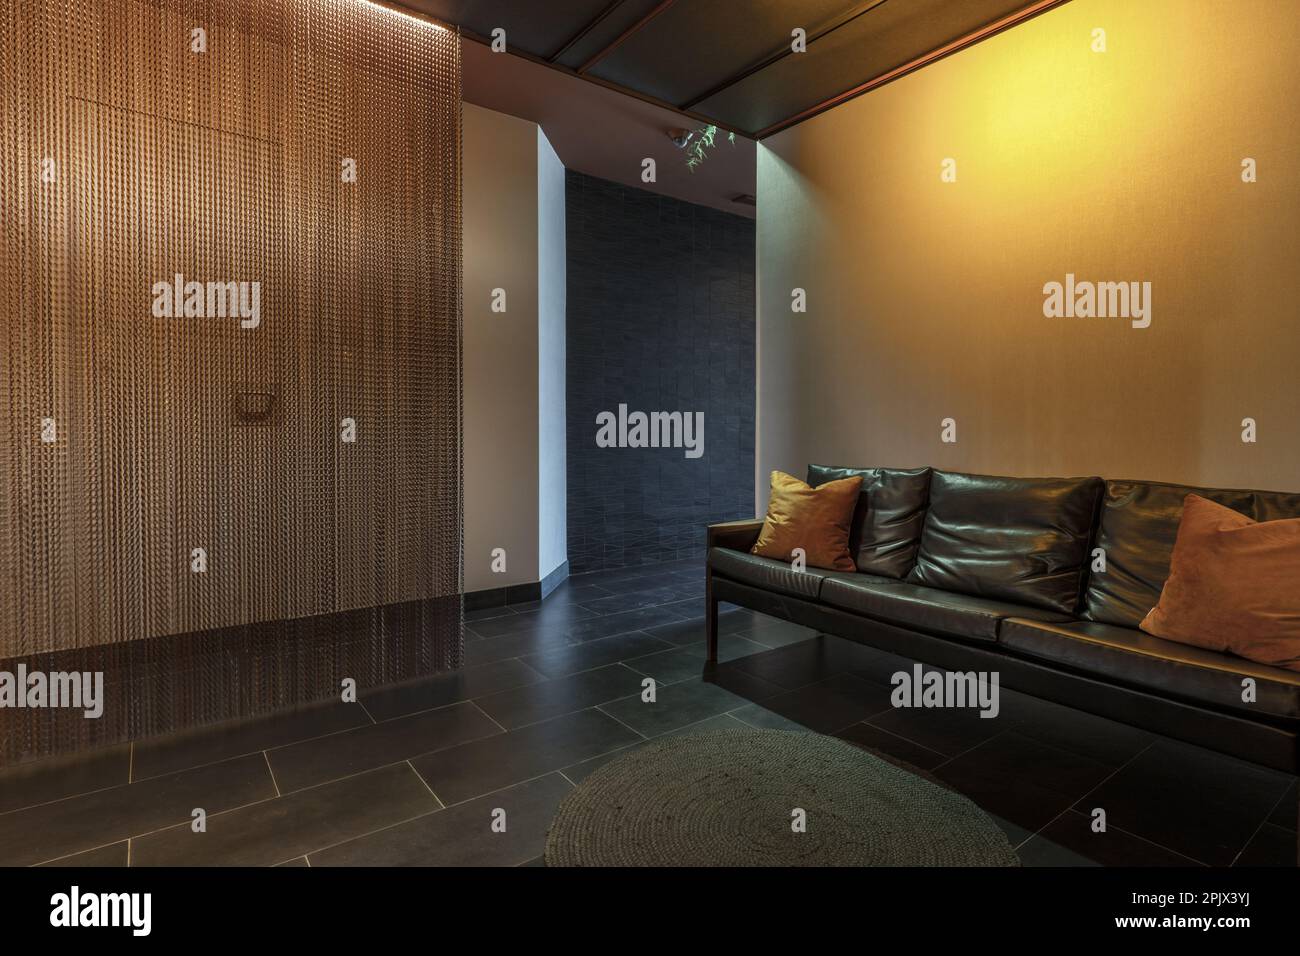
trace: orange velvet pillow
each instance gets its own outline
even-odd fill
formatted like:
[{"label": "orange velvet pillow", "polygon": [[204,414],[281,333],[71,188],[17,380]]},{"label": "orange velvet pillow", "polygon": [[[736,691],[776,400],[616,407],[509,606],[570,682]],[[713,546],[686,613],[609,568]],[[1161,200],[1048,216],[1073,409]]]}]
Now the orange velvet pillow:
[{"label": "orange velvet pillow", "polygon": [[814,488],[801,480],[778,470],[772,473],[769,504],[763,527],[750,553],[789,562],[795,548],[803,548],[807,566],[846,571],[857,570],[849,550],[849,532],[863,477],[857,476],[831,481]]},{"label": "orange velvet pillow", "polygon": [[1141,623],[1142,630],[1165,639],[1234,654],[1264,664],[1300,671],[1300,518],[1259,522],[1194,494],[1186,497],[1171,561],[1171,570],[1158,602]]}]

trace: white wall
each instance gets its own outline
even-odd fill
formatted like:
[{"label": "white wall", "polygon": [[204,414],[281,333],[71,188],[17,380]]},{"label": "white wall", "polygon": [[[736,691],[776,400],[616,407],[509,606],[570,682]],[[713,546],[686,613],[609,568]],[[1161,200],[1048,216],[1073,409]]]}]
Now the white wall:
[{"label": "white wall", "polygon": [[[463,249],[464,253],[464,328],[465,588],[469,592],[537,582],[564,562],[567,556],[564,421],[565,240],[564,223],[564,170],[537,124],[466,103],[464,109]],[[492,289],[506,291],[506,313],[492,312]],[[492,572],[492,551],[506,549],[506,573]]]},{"label": "white wall", "polygon": [[566,404],[566,257],[565,168],[540,127],[537,131],[538,231],[538,452],[539,576],[543,579],[567,561]]}]

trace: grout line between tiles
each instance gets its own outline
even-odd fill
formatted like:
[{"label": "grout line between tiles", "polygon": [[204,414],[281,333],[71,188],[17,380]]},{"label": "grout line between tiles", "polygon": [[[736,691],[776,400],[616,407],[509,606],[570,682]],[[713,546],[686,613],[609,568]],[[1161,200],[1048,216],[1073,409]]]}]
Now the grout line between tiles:
[{"label": "grout line between tiles", "polygon": [[[1263,829],[1271,823],[1271,819],[1281,805],[1287,798],[1290,793],[1290,785],[1284,787],[1282,793],[1264,815],[1262,820],[1235,855],[1230,866],[1235,866],[1242,855]],[[1289,833],[1285,828],[1278,827]]]},{"label": "grout line between tiles", "polygon": [[650,737],[632,727],[614,715],[602,709],[602,705],[598,705],[591,709],[594,709],[614,720],[621,725],[635,733],[644,740],[650,739]]},{"label": "grout line between tiles", "polygon": [[404,761],[411,770],[438,804],[438,809],[442,809],[446,806],[414,766],[411,759]]},{"label": "grout line between tiles", "polygon": [[270,762],[268,752],[264,750],[262,753],[267,768],[271,778],[276,797],[281,797],[281,792],[278,786],[273,769]]},{"label": "grout line between tiles", "polygon": [[504,733],[509,733],[508,729],[489,714],[481,707],[476,700],[471,699],[466,702],[479,712]]}]

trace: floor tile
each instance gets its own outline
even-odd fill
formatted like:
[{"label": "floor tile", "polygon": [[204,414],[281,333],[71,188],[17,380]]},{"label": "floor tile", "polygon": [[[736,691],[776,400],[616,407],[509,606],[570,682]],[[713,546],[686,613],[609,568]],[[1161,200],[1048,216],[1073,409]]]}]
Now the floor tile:
[{"label": "floor tile", "polygon": [[138,780],[252,753],[372,723],[364,708],[350,703],[330,702],[325,704],[248,720],[226,723],[179,735],[173,735],[137,744],[133,764],[133,779]]},{"label": "floor tile", "polygon": [[683,599],[679,598],[671,602],[660,605],[659,609],[670,613],[677,619],[691,619],[702,616],[705,611],[705,603],[702,593],[698,596],[691,596]]},{"label": "floor tile", "polygon": [[1279,802],[1269,819],[1270,824],[1295,832],[1300,821],[1300,806],[1298,792],[1299,781],[1292,781],[1290,786]]},{"label": "floor tile", "polygon": [[632,752],[650,741],[681,735],[695,733],[702,733],[719,730],[743,729],[749,726],[730,715],[725,714],[713,717],[682,727],[663,735],[638,742],[615,751],[598,756],[561,769],[564,776],[576,785],[596,769],[627,753]]},{"label": "floor tile", "polygon": [[475,703],[499,724],[508,729],[512,729],[583,709],[638,692],[644,676],[622,664],[614,664],[564,677],[532,684],[479,699]]},{"label": "floor tile", "polygon": [[637,733],[600,711],[589,709],[413,759],[412,764],[443,803],[453,804],[558,770],[562,767],[614,750],[640,739]]},{"label": "floor tile", "polygon": [[544,603],[541,608],[476,622],[472,626],[472,630],[484,637],[493,637],[522,632],[540,633],[561,631],[572,624],[597,617],[597,613],[578,604],[568,603]]},{"label": "floor tile", "polygon": [[540,654],[528,656],[522,660],[525,664],[549,678],[556,678],[595,668],[636,658],[670,648],[666,643],[639,631],[598,640],[551,649]]},{"label": "floor tile", "polygon": [[1271,812],[1291,782],[1286,775],[1196,747],[1161,739],[1116,773],[1076,808],[1086,813],[1096,806],[1104,808],[1112,825],[1210,865],[1229,866]]},{"label": "floor tile", "polygon": [[930,771],[948,759],[944,755],[881,729],[863,721],[849,727],[835,734],[841,739],[880,754],[888,756],[921,770]]},{"label": "floor tile", "polygon": [[1237,867],[1296,867],[1299,859],[1296,832],[1267,823],[1253,836],[1233,865]]},{"label": "floor tile", "polygon": [[1050,745],[1085,755],[1114,768],[1127,762],[1156,740],[1155,735],[1131,726],[1002,688],[1000,692],[1002,712],[1013,721],[1018,732]]},{"label": "floor tile", "polygon": [[[779,620],[749,609],[721,604],[719,608],[719,634],[725,634],[747,632],[764,623],[774,623]],[[699,616],[698,620],[703,624],[703,617]]]},{"label": "floor tile", "polygon": [[748,722],[747,712],[758,708],[783,717],[811,731],[827,734],[833,734],[890,707],[890,688],[865,681],[847,674],[840,674],[820,682],[766,699],[736,714]]},{"label": "floor tile", "polygon": [[[688,560],[571,577],[543,602],[518,602],[467,614],[467,667],[457,672],[362,692],[362,707],[337,703],[140,742],[134,750],[134,783],[127,784],[132,754],[126,746],[0,770],[0,861],[90,867],[153,862],[265,862],[303,867],[315,863],[540,865],[545,828],[569,785],[659,736],[747,726],[823,731],[936,777],[981,805],[1019,849],[1025,865],[1169,865],[1230,861],[1239,866],[1295,865],[1296,779],[1002,687],[1001,716],[989,721],[973,710],[890,708],[890,677],[913,661],[724,602],[720,607],[721,664],[705,666],[702,554]],[[1099,803],[1108,810],[1108,833],[1092,834],[1088,810]],[[493,834],[484,824],[497,806],[508,809],[507,835]],[[191,834],[190,811],[199,805],[209,812],[209,833]],[[640,703],[641,680],[657,681],[657,704]],[[271,766],[284,770],[278,798]]]},{"label": "floor tile", "polygon": [[760,705],[753,705],[730,712],[727,716],[732,717],[748,727],[756,729],[775,730],[798,733],[807,733],[811,732],[807,727],[795,721],[768,710]]},{"label": "floor tile", "polygon": [[976,765],[965,763],[955,766],[950,762],[937,767],[933,772],[943,783],[971,800],[987,812],[1029,833],[1038,831],[1068,809],[1078,794],[1066,794],[1026,781],[1013,781],[997,774],[984,774]]},{"label": "floor tile", "polygon": [[574,642],[562,631],[538,633],[528,631],[466,642],[464,663],[467,668],[546,652],[567,646]]},{"label": "floor tile", "polygon": [[606,615],[577,623],[567,631],[571,640],[577,642],[585,642],[634,631],[642,631],[646,628],[666,624],[679,619],[678,615],[669,611],[663,606],[630,610]]},{"label": "floor tile", "polygon": [[[519,866],[538,858],[544,850],[546,833],[561,800],[573,787],[557,772],[535,779],[312,854],[309,860],[313,866]],[[504,811],[504,833],[493,830],[494,815],[500,819],[499,811]]]},{"label": "floor tile", "polygon": [[476,739],[502,733],[501,728],[470,701],[444,707],[268,751],[267,756],[281,793],[287,793]]},{"label": "floor tile", "polygon": [[196,833],[185,823],[132,841],[131,866],[270,866],[440,808],[438,803],[408,764],[401,763],[208,817],[206,832]]},{"label": "floor tile", "polygon": [[655,587],[644,590],[629,591],[619,594],[589,600],[580,605],[589,611],[601,615],[607,615],[625,611],[654,607],[682,599],[674,588]]},{"label": "floor tile", "polygon": [[0,815],[0,865],[20,866],[51,860],[190,820],[193,809],[202,807],[210,814],[274,796],[275,789],[263,755],[257,754],[66,799]]},{"label": "floor tile", "polygon": [[[689,645],[698,643],[702,645],[705,641],[706,635],[705,623],[702,617],[676,620],[666,623],[644,628],[644,632],[674,645]],[[720,625],[719,634],[724,633]]]},{"label": "floor tile", "polygon": [[[644,627],[646,632],[674,644],[680,645],[703,643],[706,639],[706,630],[703,609],[699,608],[691,615],[655,626]],[[719,626],[718,630],[720,635],[747,634],[753,629],[761,616],[747,609],[735,609],[719,613]]]},{"label": "floor tile", "polygon": [[761,619],[752,627],[742,632],[751,639],[770,648],[781,647],[810,641],[817,636],[817,630],[790,622],[773,618]]},{"label": "floor tile", "polygon": [[965,752],[944,766],[945,773],[959,773],[968,769],[1004,782],[1009,786],[1034,785],[1078,798],[1092,791],[1113,772],[1113,768],[1083,755],[1053,747],[1014,731],[1007,731]]},{"label": "floor tile", "polygon": [[378,721],[444,706],[536,682],[543,679],[542,675],[517,659],[508,659],[475,666],[466,667],[458,671],[364,692],[359,697],[367,711]]},{"label": "floor tile", "polygon": [[1093,830],[1090,816],[1071,810],[1052,822],[1040,833],[1029,839],[1018,851],[1024,866],[1068,866],[1183,867],[1199,865],[1196,861],[1113,827],[1099,833]]},{"label": "floor tile", "polygon": [[[669,683],[701,676],[708,653],[703,642],[683,646],[632,659],[624,663],[641,673],[654,678],[661,683]],[[762,651],[763,647],[747,639],[735,636],[719,636],[719,662],[727,662]]]},{"label": "floor tile", "polygon": [[56,859],[39,865],[45,867],[106,868],[125,868],[128,864],[128,842],[124,841]]},{"label": "floor tile", "polygon": [[68,756],[52,757],[27,762],[0,770],[0,814],[14,810],[127,783],[130,779],[131,751],[129,743]]},{"label": "floor tile", "polygon": [[[860,664],[863,654],[855,645],[834,638],[817,637],[795,644],[767,650],[736,660],[735,666],[787,689],[792,690],[832,677]],[[761,632],[755,631],[744,634],[748,639],[761,643]]]},{"label": "floor tile", "polygon": [[645,586],[644,582],[646,578],[656,578],[667,570],[661,567],[643,566],[590,572],[570,576],[569,583],[576,587],[581,587],[594,585],[613,592],[618,592],[625,589],[634,590]]},{"label": "floor tile", "polygon": [[582,603],[586,601],[610,596],[612,592],[596,585],[572,585],[569,580],[560,585],[546,597],[544,601],[535,601],[509,605],[516,611],[530,610],[557,603]]},{"label": "floor tile", "polygon": [[982,718],[975,709],[935,708],[895,708],[869,718],[868,723],[953,758],[1015,725],[1003,713],[994,718]]},{"label": "floor tile", "polygon": [[748,701],[720,687],[695,679],[658,687],[655,702],[643,702],[639,694],[604,705],[599,708],[647,737],[657,736],[690,724],[745,706]]},{"label": "floor tile", "polygon": [[302,856],[281,863],[275,864],[275,868],[308,868],[310,865],[306,857]]},{"label": "floor tile", "polygon": [[499,605],[491,607],[486,607],[471,611],[465,611],[463,617],[467,625],[475,622],[513,615],[515,611],[508,605]]}]

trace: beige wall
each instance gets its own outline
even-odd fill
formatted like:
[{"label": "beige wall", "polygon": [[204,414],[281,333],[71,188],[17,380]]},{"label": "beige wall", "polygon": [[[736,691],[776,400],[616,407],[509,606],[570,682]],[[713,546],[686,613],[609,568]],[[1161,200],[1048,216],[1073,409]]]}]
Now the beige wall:
[{"label": "beige wall", "polygon": [[[1300,490],[1300,128],[1293,111],[1300,94],[1300,20],[1270,0],[1249,0],[1229,6],[1208,0],[1076,0],[1058,9],[762,142],[758,168],[759,410],[757,467],[762,504],[772,467],[801,474],[808,462],[936,467],[1022,475],[1082,474]],[[1152,282],[1152,324],[1140,330],[1121,318],[1045,318],[1043,286],[1068,274],[1083,280]],[[940,442],[941,419],[957,419],[958,443]],[[1258,444],[1242,444],[1241,420],[1258,420]],[[793,287],[807,289],[808,313],[791,313]],[[1244,157],[1258,160],[1258,183],[1240,181]],[[957,162],[957,182],[941,182],[941,162],[950,156]],[[1106,30],[1107,53],[1090,50],[1093,28]]]},{"label": "beige wall", "polygon": [[[537,350],[538,280],[537,126],[533,123],[465,103],[463,115],[464,139],[464,333],[465,573],[467,592],[538,581],[538,506],[536,465],[538,450],[538,354]],[[498,547],[507,549],[507,573],[492,573],[490,552]],[[491,311],[492,289],[506,289],[506,314]]]},{"label": "beige wall", "polygon": [[[537,124],[466,103],[464,107],[464,319],[465,589],[470,592],[538,581],[565,562],[564,335],[565,297],[564,169]],[[492,289],[506,289],[506,313],[492,312]],[[494,548],[506,549],[506,573],[491,571]]]}]

